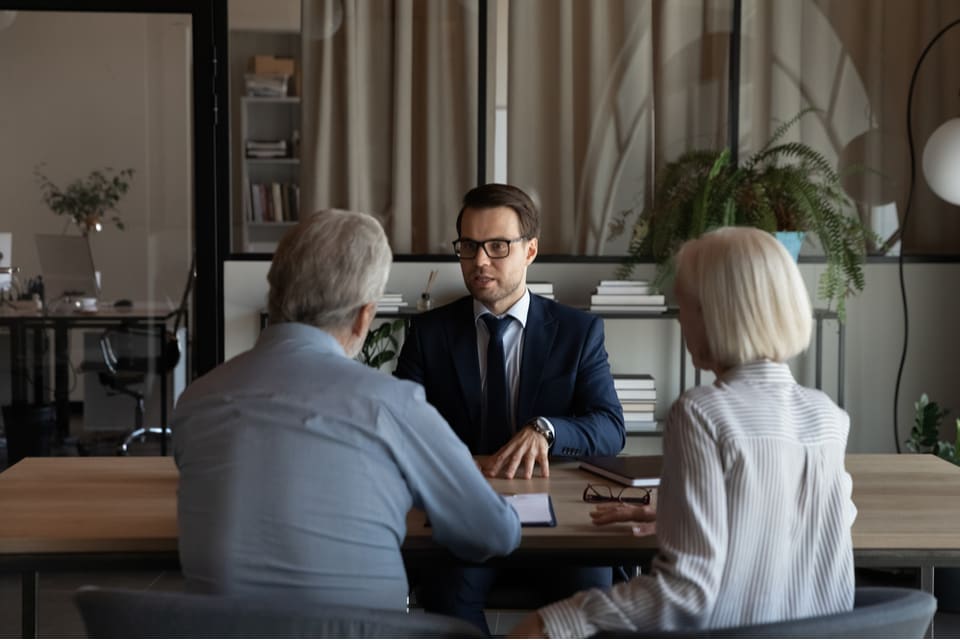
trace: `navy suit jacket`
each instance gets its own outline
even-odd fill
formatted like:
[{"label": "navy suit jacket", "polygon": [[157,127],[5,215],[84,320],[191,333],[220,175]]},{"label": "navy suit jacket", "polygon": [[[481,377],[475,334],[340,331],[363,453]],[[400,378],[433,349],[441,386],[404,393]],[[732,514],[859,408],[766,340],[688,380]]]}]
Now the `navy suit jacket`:
[{"label": "navy suit jacket", "polygon": [[[604,344],[603,321],[598,317],[531,294],[523,342],[515,423],[519,426],[538,416],[547,417],[555,428],[555,441],[550,454],[561,456],[596,455],[616,455],[625,444],[625,432],[621,405],[616,394]],[[399,357],[395,375],[423,384],[428,401],[438,410],[473,453],[492,453],[479,451],[483,440],[481,413],[483,400],[472,298],[468,296],[413,318]]]}]

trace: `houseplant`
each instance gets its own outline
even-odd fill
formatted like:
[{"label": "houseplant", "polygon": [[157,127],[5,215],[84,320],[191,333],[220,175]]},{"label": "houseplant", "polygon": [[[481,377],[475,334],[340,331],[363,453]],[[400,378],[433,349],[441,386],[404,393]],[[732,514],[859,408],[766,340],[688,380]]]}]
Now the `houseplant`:
[{"label": "houseplant", "polygon": [[[795,231],[809,233],[816,237],[826,259],[826,268],[819,282],[818,295],[836,306],[839,315],[844,318],[846,298],[862,290],[865,283],[862,267],[870,234],[857,217],[846,213],[852,207],[841,187],[840,175],[820,152],[800,142],[781,142],[783,136],[803,117],[814,110],[806,109],[778,127],[765,145],[738,165],[732,160],[730,149],[690,151],[663,167],[656,182],[652,202],[643,209],[634,223],[627,257],[618,273],[621,278],[629,277],[637,260],[652,256],[658,264],[656,282],[662,286],[672,273],[672,258],[681,244],[711,229],[723,226],[752,226],[772,232]],[[623,232],[633,210],[627,210],[611,225],[613,235]]]},{"label": "houseplant", "polygon": [[[916,453],[928,453],[933,454],[955,465],[960,465],[960,417],[956,421],[956,429],[954,442],[940,440],[940,426],[943,419],[950,412],[946,409],[942,409],[937,402],[931,401],[924,392],[914,405],[915,411],[914,423],[909,436],[905,443],[909,450]],[[960,611],[960,567],[935,567],[934,590],[940,610],[955,612]]]},{"label": "houseplant", "polygon": [[116,211],[116,205],[127,192],[134,172],[132,167],[118,171],[108,167],[101,170],[94,170],[85,178],[78,178],[61,188],[49,179],[42,170],[42,164],[34,168],[34,173],[40,186],[44,202],[55,214],[68,216],[77,227],[82,235],[86,236],[92,231],[99,231],[108,212],[114,212],[110,219],[120,230],[124,229],[124,225]]},{"label": "houseplant", "polygon": [[914,405],[915,409],[915,420],[909,438],[905,442],[908,449],[913,452],[920,453],[932,453],[956,465],[960,465],[960,417],[956,422],[956,434],[954,442],[940,440],[940,424],[949,411],[941,408],[937,402],[930,401],[925,392]]},{"label": "houseplant", "polygon": [[376,328],[369,330],[357,358],[361,362],[376,369],[391,361],[399,355],[400,344],[397,335],[402,333],[406,328],[406,319],[401,318],[383,323]]}]

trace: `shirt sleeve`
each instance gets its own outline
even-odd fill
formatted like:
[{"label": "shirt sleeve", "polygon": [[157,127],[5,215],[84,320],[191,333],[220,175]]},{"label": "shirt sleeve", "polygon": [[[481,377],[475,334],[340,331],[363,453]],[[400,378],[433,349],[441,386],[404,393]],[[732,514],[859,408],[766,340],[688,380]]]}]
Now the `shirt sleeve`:
[{"label": "shirt sleeve", "polygon": [[682,396],[670,410],[664,435],[663,476],[658,494],[657,534],[659,550],[650,575],[638,577],[605,590],[592,589],[539,610],[549,637],[588,637],[599,630],[632,631],[678,628],[696,628],[712,608],[719,590],[728,540],[724,475],[714,434],[705,420]]},{"label": "shirt sleeve", "polygon": [[422,386],[410,383],[402,383],[410,390],[409,401],[403,404],[394,416],[400,428],[396,444],[398,462],[411,490],[414,506],[424,509],[430,521],[434,540],[465,560],[479,562],[495,555],[507,555],[519,545],[521,536],[519,517],[514,509],[494,491],[479,470],[469,451],[435,409],[427,403]]}]

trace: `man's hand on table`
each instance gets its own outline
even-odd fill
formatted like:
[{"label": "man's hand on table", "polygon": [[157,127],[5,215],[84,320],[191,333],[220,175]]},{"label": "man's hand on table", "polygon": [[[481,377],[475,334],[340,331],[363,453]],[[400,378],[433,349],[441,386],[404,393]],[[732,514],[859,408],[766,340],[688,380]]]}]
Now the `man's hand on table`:
[{"label": "man's hand on table", "polygon": [[501,477],[509,479],[516,477],[527,479],[532,478],[535,464],[540,466],[542,477],[549,477],[549,465],[548,460],[549,446],[544,436],[527,426],[516,433],[510,441],[494,454],[488,457],[481,465],[481,469],[487,477]]}]

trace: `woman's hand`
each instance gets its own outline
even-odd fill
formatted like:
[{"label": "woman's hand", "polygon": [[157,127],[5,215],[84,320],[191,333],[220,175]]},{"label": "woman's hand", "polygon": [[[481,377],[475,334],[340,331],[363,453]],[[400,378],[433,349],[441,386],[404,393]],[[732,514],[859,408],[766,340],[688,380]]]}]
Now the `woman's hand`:
[{"label": "woman's hand", "polygon": [[545,631],[543,621],[538,612],[534,611],[523,618],[511,631],[508,637],[513,638],[547,638]]},{"label": "woman's hand", "polygon": [[599,504],[590,514],[591,518],[594,524],[599,526],[614,523],[620,523],[624,522],[637,523],[632,529],[634,535],[640,537],[654,534],[656,526],[656,508],[649,505],[639,505],[617,502]]}]

